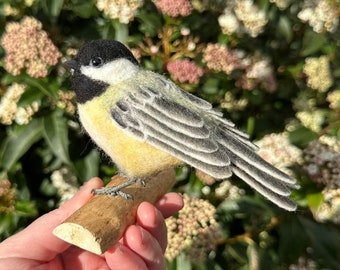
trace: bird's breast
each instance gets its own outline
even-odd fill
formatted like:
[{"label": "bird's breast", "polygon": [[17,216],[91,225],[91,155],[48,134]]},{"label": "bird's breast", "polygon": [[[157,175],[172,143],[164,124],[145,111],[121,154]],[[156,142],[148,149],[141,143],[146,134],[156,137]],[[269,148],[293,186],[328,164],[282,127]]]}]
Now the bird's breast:
[{"label": "bird's breast", "polygon": [[107,154],[123,173],[130,177],[138,177],[143,178],[168,168],[182,164],[183,162],[167,153],[160,150],[143,141],[138,140],[130,136],[116,124],[110,116],[110,108],[103,103],[101,97],[97,97],[83,104],[78,104],[78,110],[80,121],[87,132],[96,144]]}]

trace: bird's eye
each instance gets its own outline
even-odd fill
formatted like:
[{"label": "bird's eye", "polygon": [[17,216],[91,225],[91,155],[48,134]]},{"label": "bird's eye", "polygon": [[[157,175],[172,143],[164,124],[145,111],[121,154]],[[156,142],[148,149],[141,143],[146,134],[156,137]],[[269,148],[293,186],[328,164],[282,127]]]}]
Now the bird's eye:
[{"label": "bird's eye", "polygon": [[96,67],[101,67],[99,66],[103,65],[104,62],[102,58],[100,57],[93,57],[90,61],[90,65]]}]

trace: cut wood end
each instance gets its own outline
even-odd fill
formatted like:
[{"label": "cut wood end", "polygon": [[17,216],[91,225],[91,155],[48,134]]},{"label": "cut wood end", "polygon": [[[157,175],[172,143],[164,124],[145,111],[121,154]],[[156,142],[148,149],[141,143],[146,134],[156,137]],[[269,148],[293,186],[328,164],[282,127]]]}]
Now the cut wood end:
[{"label": "cut wood end", "polygon": [[53,230],[53,234],[59,238],[67,242],[86,250],[99,255],[103,254],[104,251],[102,250],[100,245],[98,241],[95,237],[90,231],[79,225],[74,223],[69,223],[65,222],[67,223],[63,223],[58,226]]}]

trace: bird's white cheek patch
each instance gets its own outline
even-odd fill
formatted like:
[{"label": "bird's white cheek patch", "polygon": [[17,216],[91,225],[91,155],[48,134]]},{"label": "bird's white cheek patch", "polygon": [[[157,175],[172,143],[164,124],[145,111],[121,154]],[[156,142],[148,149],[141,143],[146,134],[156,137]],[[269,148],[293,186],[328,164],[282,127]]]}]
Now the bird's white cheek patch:
[{"label": "bird's white cheek patch", "polygon": [[122,81],[130,78],[138,71],[139,67],[135,65],[127,59],[120,59],[107,63],[100,67],[88,66],[81,66],[80,70],[82,74],[94,80],[102,81],[112,86]]}]

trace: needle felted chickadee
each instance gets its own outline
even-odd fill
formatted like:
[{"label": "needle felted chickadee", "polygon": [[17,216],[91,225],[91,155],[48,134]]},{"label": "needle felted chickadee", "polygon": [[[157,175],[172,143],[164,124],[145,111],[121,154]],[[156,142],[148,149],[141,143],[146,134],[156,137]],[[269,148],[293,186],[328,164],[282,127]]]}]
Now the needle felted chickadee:
[{"label": "needle felted chickadee", "polygon": [[97,189],[93,193],[129,196],[120,190],[125,187],[163,170],[180,165],[188,164],[217,179],[225,179],[235,174],[260,193],[279,206],[293,212],[296,208],[296,204],[289,198],[292,188],[298,188],[294,179],[271,165],[255,153],[257,147],[249,141],[247,135],[236,128],[232,122],[224,118],[221,113],[213,109],[210,103],[184,91],[162,75],[143,69],[129,50],[122,43],[112,40],[94,40],[85,44],[79,51],[75,58],[65,63],[72,70],[72,85],[76,95],[79,117],[83,126],[93,140],[112,160],[129,180],[121,185],[114,187]]}]

